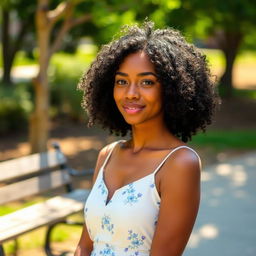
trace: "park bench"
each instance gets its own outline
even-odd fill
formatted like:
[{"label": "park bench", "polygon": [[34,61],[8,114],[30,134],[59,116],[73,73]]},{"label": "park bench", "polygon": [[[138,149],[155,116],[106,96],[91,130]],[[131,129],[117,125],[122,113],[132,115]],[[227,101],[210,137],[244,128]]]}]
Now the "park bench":
[{"label": "park bench", "polygon": [[53,191],[55,196],[47,196],[44,201],[18,210],[0,217],[0,256],[5,255],[3,245],[3,243],[9,240],[14,240],[17,247],[17,238],[21,235],[43,226],[47,226],[47,230],[45,238],[44,248],[46,255],[53,256],[51,245],[51,233],[54,227],[59,224],[82,225],[83,223],[70,221],[69,216],[82,210],[90,190],[82,189],[73,189],[72,177],[88,175],[92,174],[93,170],[77,171],[68,167],[67,161],[58,144],[54,143],[54,149],[43,153],[34,154],[16,159],[5,161],[0,163],[0,205],[6,204],[13,201],[22,201],[21,199],[40,194],[45,196],[45,192],[51,195]]}]

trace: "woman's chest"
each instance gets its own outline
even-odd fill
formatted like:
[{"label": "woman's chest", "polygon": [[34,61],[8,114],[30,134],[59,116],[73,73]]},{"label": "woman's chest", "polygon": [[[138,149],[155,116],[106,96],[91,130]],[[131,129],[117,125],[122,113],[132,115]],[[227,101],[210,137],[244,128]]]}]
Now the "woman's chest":
[{"label": "woman's chest", "polygon": [[143,227],[144,225],[152,227],[155,226],[158,215],[160,203],[160,198],[157,193],[152,175],[150,175],[133,183],[128,184],[115,191],[115,192],[111,199],[107,202],[108,196],[108,190],[104,183],[103,177],[99,176],[95,183],[90,195],[85,205],[85,218],[92,236],[100,230],[103,231],[111,230],[112,231],[117,230],[121,229],[126,232],[133,227]]},{"label": "woman's chest", "polygon": [[[128,184],[139,180],[151,174],[153,175],[166,153],[164,150],[160,152],[151,152],[146,154],[142,154],[137,156],[131,156],[128,154],[116,154],[108,163],[104,168],[103,173],[103,178],[111,196],[115,190]],[[160,176],[161,175],[157,175],[153,177],[159,192]]]}]

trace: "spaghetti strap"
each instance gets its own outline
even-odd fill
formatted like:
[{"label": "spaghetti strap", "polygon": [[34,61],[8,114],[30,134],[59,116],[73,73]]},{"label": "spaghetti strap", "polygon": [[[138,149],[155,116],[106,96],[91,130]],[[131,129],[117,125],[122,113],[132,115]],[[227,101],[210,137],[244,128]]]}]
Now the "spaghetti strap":
[{"label": "spaghetti strap", "polygon": [[184,146],[179,146],[170,151],[162,161],[157,167],[154,171],[153,174],[156,174],[165,162],[168,159],[170,155],[176,151],[181,148],[185,148],[189,149],[194,152],[197,156],[198,157],[200,166],[201,166],[201,160],[197,152],[193,149],[187,146],[183,145]]},{"label": "spaghetti strap", "polygon": [[114,144],[111,149],[106,158],[102,166],[101,165],[101,169],[104,169],[106,164],[107,164],[108,161],[113,151],[117,144],[118,144],[123,141],[126,141],[124,140],[119,140],[113,143]]}]

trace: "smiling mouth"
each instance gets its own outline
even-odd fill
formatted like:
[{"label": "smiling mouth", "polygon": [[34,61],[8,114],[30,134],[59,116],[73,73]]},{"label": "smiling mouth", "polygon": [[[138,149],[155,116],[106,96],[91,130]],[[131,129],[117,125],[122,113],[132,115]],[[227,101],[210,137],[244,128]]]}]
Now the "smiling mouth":
[{"label": "smiling mouth", "polygon": [[141,111],[143,111],[141,110],[145,107],[143,106],[138,107],[140,106],[123,106],[123,110],[124,109],[126,113],[131,114],[135,114]]}]

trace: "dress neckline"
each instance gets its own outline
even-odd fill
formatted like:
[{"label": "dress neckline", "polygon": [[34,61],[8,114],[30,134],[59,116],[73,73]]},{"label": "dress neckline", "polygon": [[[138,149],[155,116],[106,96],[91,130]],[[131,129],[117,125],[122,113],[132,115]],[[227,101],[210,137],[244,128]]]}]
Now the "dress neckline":
[{"label": "dress neckline", "polygon": [[138,182],[144,179],[153,175],[154,175],[154,185],[156,188],[155,179],[155,175],[159,170],[172,153],[181,148],[187,148],[191,150],[198,156],[200,162],[200,158],[196,151],[189,147],[185,145],[181,145],[176,147],[171,150],[170,151],[157,166],[154,170],[154,171],[136,180],[122,186],[114,190],[113,194],[112,194],[111,198],[108,198],[109,194],[109,190],[105,181],[104,173],[105,167],[111,156],[113,151],[117,144],[126,140],[118,140],[120,141],[116,141],[106,158],[103,164],[100,169],[101,173],[101,178],[103,183],[105,187],[107,192],[107,196],[105,204],[106,207],[113,198],[116,193],[117,192],[122,189],[130,185]]},{"label": "dress neckline", "polygon": [[[137,183],[155,174],[154,172],[153,172],[142,177],[136,180],[123,185],[120,187],[114,190],[114,191],[111,197],[109,198],[108,199],[109,195],[109,190],[106,184],[104,177],[104,170],[103,165],[100,170],[101,172],[101,179],[104,186],[107,192],[106,200],[105,205],[106,206],[108,205],[111,200],[112,202],[112,200],[116,193],[132,184]],[[154,186],[156,186],[155,182],[155,178],[154,181]]]}]

